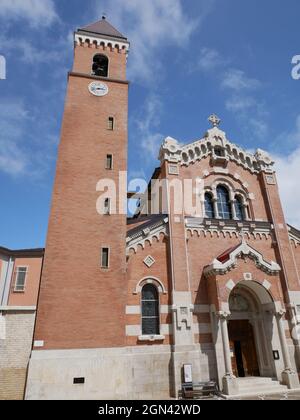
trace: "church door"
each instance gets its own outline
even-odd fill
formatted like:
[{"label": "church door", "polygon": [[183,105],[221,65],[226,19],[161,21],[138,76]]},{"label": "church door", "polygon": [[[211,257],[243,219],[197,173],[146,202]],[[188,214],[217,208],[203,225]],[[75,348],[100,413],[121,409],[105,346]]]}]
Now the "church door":
[{"label": "church door", "polygon": [[232,361],[233,372],[236,377],[243,377],[260,376],[257,355],[254,336],[253,330],[252,326],[248,320],[235,320],[229,322],[229,333]]}]

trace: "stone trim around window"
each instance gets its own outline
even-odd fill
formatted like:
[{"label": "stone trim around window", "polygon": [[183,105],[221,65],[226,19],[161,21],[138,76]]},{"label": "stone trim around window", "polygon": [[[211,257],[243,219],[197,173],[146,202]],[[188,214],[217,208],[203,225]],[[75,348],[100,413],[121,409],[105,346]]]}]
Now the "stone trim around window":
[{"label": "stone trim around window", "polygon": [[139,281],[133,293],[134,294],[136,295],[141,294],[143,287],[148,284],[151,284],[155,286],[160,294],[166,294],[168,293],[163,284],[159,279],[155,277],[150,276],[144,278]]}]

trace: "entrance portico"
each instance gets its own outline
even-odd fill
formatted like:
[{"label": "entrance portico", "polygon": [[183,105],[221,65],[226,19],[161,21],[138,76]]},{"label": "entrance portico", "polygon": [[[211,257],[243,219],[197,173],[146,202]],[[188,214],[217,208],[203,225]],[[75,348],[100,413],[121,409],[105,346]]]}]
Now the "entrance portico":
[{"label": "entrance portico", "polygon": [[[284,305],[276,277],[277,277],[281,268],[273,263],[267,263],[260,254],[244,242],[240,246],[228,252],[228,257],[222,253],[222,261],[216,259],[212,265],[206,268],[206,273],[211,304],[211,315],[213,323],[213,332],[220,386],[226,395],[237,395],[243,392],[243,383],[256,383],[250,378],[261,378],[260,383],[265,387],[270,385],[270,392],[275,384],[278,388],[282,384],[290,389],[299,388],[299,379],[291,362],[286,333],[288,325],[285,315]],[[239,262],[248,271],[242,275],[243,279],[239,280],[237,276],[241,277]],[[268,280],[264,277],[268,266]],[[259,257],[260,267],[254,262]]]}]

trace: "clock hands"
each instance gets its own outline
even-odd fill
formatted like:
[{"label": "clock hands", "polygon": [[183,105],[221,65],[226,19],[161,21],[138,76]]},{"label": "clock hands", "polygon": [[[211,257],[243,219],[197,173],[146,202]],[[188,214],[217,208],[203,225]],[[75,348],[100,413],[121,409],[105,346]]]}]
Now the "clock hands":
[{"label": "clock hands", "polygon": [[93,94],[97,96],[105,96],[108,92],[108,88],[104,83],[100,83],[94,82],[89,85],[89,91]]}]

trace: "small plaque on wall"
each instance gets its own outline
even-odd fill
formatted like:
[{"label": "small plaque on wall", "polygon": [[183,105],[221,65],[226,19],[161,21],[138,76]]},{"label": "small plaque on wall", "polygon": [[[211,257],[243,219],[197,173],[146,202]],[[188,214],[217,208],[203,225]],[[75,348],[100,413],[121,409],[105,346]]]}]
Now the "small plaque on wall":
[{"label": "small plaque on wall", "polygon": [[273,351],[273,356],[275,361],[279,361],[280,359],[280,355],[279,351]]},{"label": "small plaque on wall", "polygon": [[188,364],[184,365],[184,379],[185,383],[193,383],[192,369],[192,365],[191,364]]},{"label": "small plaque on wall", "polygon": [[179,170],[178,165],[175,165],[171,164],[173,165],[169,165],[169,175],[179,175]]},{"label": "small plaque on wall", "polygon": [[275,179],[273,175],[267,175],[266,178],[267,184],[270,185],[276,185],[276,183]]}]

